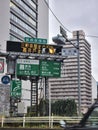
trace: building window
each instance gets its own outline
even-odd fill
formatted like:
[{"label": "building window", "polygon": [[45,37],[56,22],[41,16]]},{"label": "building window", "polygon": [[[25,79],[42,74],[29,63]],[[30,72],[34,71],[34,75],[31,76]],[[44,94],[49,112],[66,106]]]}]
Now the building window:
[{"label": "building window", "polygon": [[12,14],[11,15],[11,19],[13,20],[24,28],[29,31],[35,35],[36,35],[36,31],[28,25],[21,20],[16,16]]},{"label": "building window", "polygon": [[33,20],[33,19],[20,9],[11,2],[10,5],[13,5],[11,7],[13,8],[23,17],[36,27],[36,23],[37,25],[36,21]]},{"label": "building window", "polygon": [[29,35],[18,28],[13,25],[11,25],[11,30],[12,30],[17,33],[23,37],[31,37]]},{"label": "building window", "polygon": [[12,35],[10,35],[10,40],[13,41],[21,41],[19,39]]},{"label": "building window", "polygon": [[[34,11],[35,10],[33,10],[21,0],[15,0],[24,8],[31,14],[32,14],[36,19],[37,15]],[[33,5],[34,7],[34,4]]]}]

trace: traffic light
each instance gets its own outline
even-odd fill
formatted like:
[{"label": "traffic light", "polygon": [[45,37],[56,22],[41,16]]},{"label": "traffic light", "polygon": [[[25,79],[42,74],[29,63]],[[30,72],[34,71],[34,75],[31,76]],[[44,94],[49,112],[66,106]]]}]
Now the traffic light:
[{"label": "traffic light", "polygon": [[66,41],[64,37],[59,35],[58,33],[58,35],[52,38],[53,42],[54,42],[58,44],[63,44],[64,45]]},{"label": "traffic light", "polygon": [[60,55],[61,54],[62,46],[52,45],[47,45],[47,46],[42,48],[42,54],[49,54]]},{"label": "traffic light", "polygon": [[43,48],[42,53],[47,54],[54,54],[55,53],[55,49],[54,46],[48,46],[45,48]]},{"label": "traffic light", "polygon": [[61,53],[62,47],[58,46],[55,51],[56,54],[61,55]]}]

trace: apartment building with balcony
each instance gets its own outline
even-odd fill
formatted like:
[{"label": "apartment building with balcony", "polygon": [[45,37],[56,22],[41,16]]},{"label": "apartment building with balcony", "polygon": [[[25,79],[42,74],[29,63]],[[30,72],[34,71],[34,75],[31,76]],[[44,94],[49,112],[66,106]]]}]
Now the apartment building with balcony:
[{"label": "apartment building with balcony", "polygon": [[[70,99],[74,99],[77,104],[77,108],[79,103],[79,98],[80,96],[81,106],[81,111],[84,112],[86,111],[91,104],[92,102],[92,85],[91,68],[91,47],[87,40],[85,38],[85,34],[81,29],[79,32],[79,43],[80,63],[79,61],[80,67],[80,77],[79,75],[80,81],[80,95],[79,97],[78,77],[78,60],[77,55],[71,55],[66,58],[62,64],[61,73],[61,77],[59,78],[53,78],[49,79],[49,87],[51,91],[51,97],[52,101],[58,100],[61,99],[65,99],[69,98]],[[74,31],[73,34],[73,38],[69,40],[76,45],[77,45],[77,31]],[[68,42],[65,43],[67,44],[63,46],[67,49],[75,48],[74,47],[74,46]]]}]

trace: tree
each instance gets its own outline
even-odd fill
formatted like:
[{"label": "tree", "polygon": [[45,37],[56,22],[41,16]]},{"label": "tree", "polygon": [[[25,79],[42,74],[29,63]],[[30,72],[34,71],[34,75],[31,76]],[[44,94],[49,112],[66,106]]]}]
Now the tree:
[{"label": "tree", "polygon": [[66,116],[72,116],[77,114],[77,106],[75,102],[75,100],[71,99],[67,99],[66,101],[66,105],[65,110]]},{"label": "tree", "polygon": [[38,107],[39,107],[39,112],[40,116],[47,116],[49,112],[48,111],[49,106],[49,102],[50,101],[41,99]]},{"label": "tree", "polygon": [[58,100],[53,103],[52,104],[52,112],[54,115],[58,115],[63,116],[63,115],[70,116],[76,115],[77,111],[77,107],[75,102],[76,101],[72,99],[69,99],[65,100]]}]

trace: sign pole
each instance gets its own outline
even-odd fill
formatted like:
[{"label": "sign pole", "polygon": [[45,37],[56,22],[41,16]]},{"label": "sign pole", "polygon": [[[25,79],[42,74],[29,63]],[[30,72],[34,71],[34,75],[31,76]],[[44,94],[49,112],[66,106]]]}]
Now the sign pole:
[{"label": "sign pole", "polygon": [[49,128],[51,128],[51,86],[48,86],[49,90]]},{"label": "sign pole", "polygon": [[17,79],[17,59],[15,59],[15,79]]},{"label": "sign pole", "polygon": [[79,117],[81,114],[81,89],[80,76],[80,53],[79,40],[79,31],[77,31],[77,43],[78,49],[77,47],[78,55],[77,59],[78,65],[78,107]]}]

